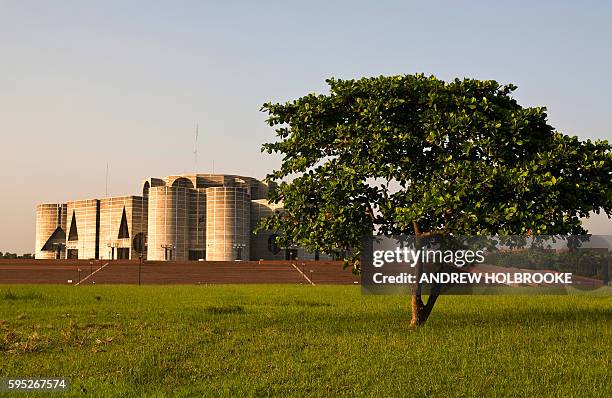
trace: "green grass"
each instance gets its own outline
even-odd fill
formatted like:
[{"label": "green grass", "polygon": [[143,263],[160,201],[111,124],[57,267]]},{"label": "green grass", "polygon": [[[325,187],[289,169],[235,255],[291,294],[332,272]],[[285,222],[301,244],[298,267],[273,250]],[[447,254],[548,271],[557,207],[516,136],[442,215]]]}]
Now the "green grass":
[{"label": "green grass", "polygon": [[358,287],[269,285],[219,286],[0,286],[0,377],[64,376],[73,379],[69,395],[120,396],[230,396],[304,395],[329,396],[345,395],[388,396],[612,396],[612,297],[558,296],[461,296],[441,297],[426,327],[414,331],[407,326],[406,296],[362,296]]}]

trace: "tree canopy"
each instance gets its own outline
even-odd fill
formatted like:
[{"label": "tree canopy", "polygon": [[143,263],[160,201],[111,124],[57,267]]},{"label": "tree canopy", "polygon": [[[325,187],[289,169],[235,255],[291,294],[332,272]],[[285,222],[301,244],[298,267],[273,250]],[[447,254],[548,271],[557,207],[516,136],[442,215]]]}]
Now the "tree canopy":
[{"label": "tree canopy", "polygon": [[547,121],[546,107],[522,107],[513,97],[514,85],[502,85],[493,80],[457,79],[450,82],[418,74],[348,80],[328,79],[330,93],[318,95],[311,94],[283,104],[266,102],[261,109],[268,114],[267,123],[276,129],[277,141],[264,144],[261,151],[282,154],[282,165],[266,178],[280,184],[270,195],[272,202],[283,202],[284,211],[264,220],[260,228],[279,231],[279,244],[297,244],[326,253],[358,247],[361,236],[369,234],[415,234],[417,227],[422,232],[471,235],[577,234],[584,233],[580,218],[594,212],[612,216],[612,148],[607,141],[583,141],[556,131]]}]

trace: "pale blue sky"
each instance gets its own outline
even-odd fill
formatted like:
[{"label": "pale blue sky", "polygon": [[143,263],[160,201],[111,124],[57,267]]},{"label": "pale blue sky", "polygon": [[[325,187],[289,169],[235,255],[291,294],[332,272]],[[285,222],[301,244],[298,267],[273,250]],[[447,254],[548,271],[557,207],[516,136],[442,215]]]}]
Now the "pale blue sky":
[{"label": "pale blue sky", "polygon": [[559,130],[582,137],[612,139],[612,115],[609,96],[612,91],[612,4],[605,2],[508,2],[496,5],[491,2],[457,2],[323,1],[293,2],[114,1],[0,1],[0,134],[3,150],[0,159],[0,176],[3,194],[0,198],[0,251],[32,252],[34,240],[34,210],[36,203],[104,196],[106,162],[110,162],[110,195],[138,194],[142,179],[193,170],[193,137],[196,121],[200,126],[200,172],[210,171],[213,157],[216,171],[263,177],[279,160],[259,153],[260,143],[273,139],[273,133],[258,110],[264,101],[282,101],[326,89],[324,80],[332,76],[340,78],[423,72],[447,79],[463,76],[518,84],[517,98],[523,105],[547,105],[551,124]]}]

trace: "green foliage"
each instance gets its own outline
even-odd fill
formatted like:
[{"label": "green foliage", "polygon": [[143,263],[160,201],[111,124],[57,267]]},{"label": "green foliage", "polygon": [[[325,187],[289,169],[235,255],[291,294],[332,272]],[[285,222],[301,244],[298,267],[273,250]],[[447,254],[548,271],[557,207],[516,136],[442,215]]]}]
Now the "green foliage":
[{"label": "green foliage", "polygon": [[31,259],[33,258],[32,254],[27,253],[22,255],[17,255],[16,253],[12,253],[8,252],[4,253],[0,252],[0,259]]},{"label": "green foliage", "polygon": [[329,79],[330,93],[325,95],[311,94],[284,104],[265,103],[261,109],[269,115],[267,122],[276,129],[277,142],[263,144],[262,151],[283,155],[282,166],[267,177],[281,184],[270,196],[272,201],[283,203],[285,211],[264,220],[260,228],[280,231],[280,244],[296,243],[314,250],[330,253],[337,249],[358,248],[360,237],[375,232],[379,234],[414,234],[413,221],[425,232],[471,235],[584,234],[580,219],[593,211],[612,215],[612,147],[605,141],[582,141],[555,131],[548,123],[545,107],[523,108],[512,96],[515,86],[470,79],[448,82],[418,74],[412,75],[343,80]]},{"label": "green foliage", "polygon": [[509,267],[536,270],[555,270],[559,272],[569,272],[576,276],[581,276],[598,279],[605,279],[606,284],[608,279],[606,268],[609,268],[608,264],[610,257],[606,249],[600,250],[596,249],[592,250],[586,249],[563,252],[558,252],[547,250],[501,251],[495,251],[487,254],[485,262],[488,264]]}]

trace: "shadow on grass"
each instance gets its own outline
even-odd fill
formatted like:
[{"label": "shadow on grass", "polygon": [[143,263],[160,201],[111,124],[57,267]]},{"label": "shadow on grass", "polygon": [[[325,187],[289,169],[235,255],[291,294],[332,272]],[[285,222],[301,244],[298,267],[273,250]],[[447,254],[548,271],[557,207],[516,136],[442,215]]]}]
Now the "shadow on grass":
[{"label": "shadow on grass", "polygon": [[243,307],[235,305],[223,305],[221,306],[209,306],[202,309],[203,312],[209,314],[213,315],[224,314],[239,314],[245,312]]},{"label": "shadow on grass", "polygon": [[[511,300],[490,300],[482,299],[474,300],[457,298],[447,302],[443,301],[436,304],[430,318],[423,329],[445,329],[451,327],[470,328],[476,326],[497,329],[519,326],[557,328],[567,328],[571,324],[590,325],[597,323],[612,323],[612,306],[606,302],[578,302],[542,299],[523,300],[521,296]],[[353,332],[357,330],[367,330],[368,332],[385,334],[414,329],[409,327],[410,315],[408,298],[405,303],[398,303],[392,307],[355,308],[353,312],[336,310],[340,307],[332,307],[321,312],[299,312],[305,324],[317,328],[339,331]]]},{"label": "shadow on grass", "polygon": [[289,305],[293,305],[303,307],[330,307],[333,305],[332,304],[324,302],[309,301],[301,300],[298,300],[290,302],[286,303]]},{"label": "shadow on grass", "polygon": [[39,300],[43,299],[43,295],[39,293],[35,292],[29,292],[21,294],[17,294],[9,290],[8,291],[1,293],[0,296],[3,300],[14,301],[20,301]]},{"label": "shadow on grass", "polygon": [[469,296],[462,297],[454,296],[452,297],[442,297],[435,306],[428,324],[434,327],[444,327],[462,325],[467,327],[475,325],[494,328],[512,326],[522,326],[565,327],[570,324],[579,324],[588,325],[598,322],[612,322],[612,301],[608,298],[573,296]]}]

